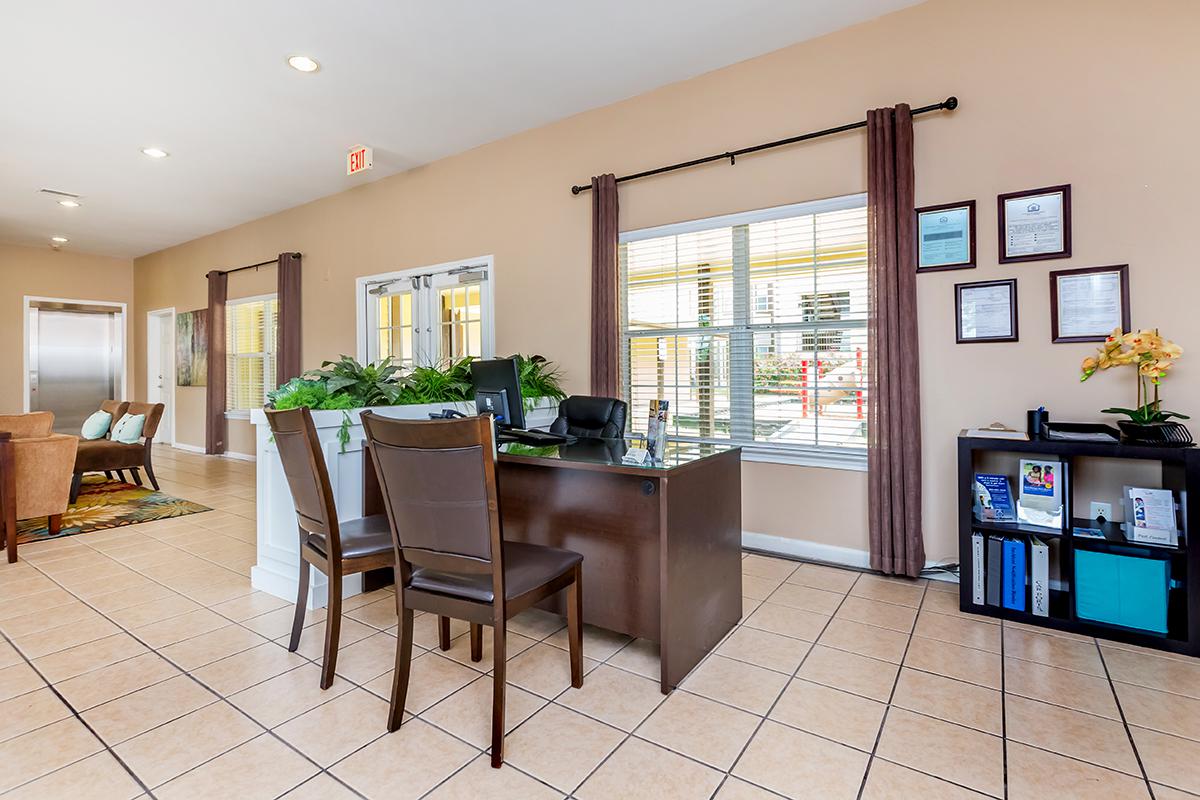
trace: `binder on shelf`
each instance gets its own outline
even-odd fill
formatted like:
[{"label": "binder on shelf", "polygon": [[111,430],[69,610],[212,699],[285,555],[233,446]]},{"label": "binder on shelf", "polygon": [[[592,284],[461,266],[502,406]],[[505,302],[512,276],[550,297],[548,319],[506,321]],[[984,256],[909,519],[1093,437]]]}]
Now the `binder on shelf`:
[{"label": "binder on shelf", "polygon": [[977,532],[972,534],[972,587],[973,593],[972,600],[975,605],[985,605],[985,574],[984,551],[984,536]]},{"label": "binder on shelf", "polygon": [[1002,583],[1003,539],[997,536],[989,536],[987,541],[986,590],[986,604],[992,606],[1001,606]]},{"label": "binder on shelf", "polygon": [[1003,540],[1002,559],[1003,570],[1002,593],[1002,604],[1004,608],[1020,611],[1024,611],[1026,607],[1025,596],[1026,576],[1024,543],[1019,540],[1010,538]]},{"label": "binder on shelf", "polygon": [[1030,562],[1031,610],[1034,615],[1045,617],[1049,617],[1049,547],[1044,541],[1033,536],[1030,540]]}]

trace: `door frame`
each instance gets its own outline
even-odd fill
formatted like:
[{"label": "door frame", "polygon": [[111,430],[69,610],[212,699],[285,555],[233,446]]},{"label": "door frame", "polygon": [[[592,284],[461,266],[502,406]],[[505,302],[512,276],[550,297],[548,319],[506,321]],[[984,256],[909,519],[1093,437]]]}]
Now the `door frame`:
[{"label": "door frame", "polygon": [[[156,372],[156,359],[151,359],[153,332],[158,329],[158,341],[161,342],[161,324],[167,323],[172,345],[168,354],[170,363],[170,374],[164,377],[169,380],[169,415],[170,424],[168,432],[169,438],[164,438],[161,443],[175,445],[177,417],[175,363],[176,311],[175,307],[167,307],[146,312],[146,380],[147,402],[151,401],[149,394]],[[157,362],[161,363],[161,355]]]},{"label": "door frame", "polygon": [[483,303],[484,322],[482,330],[485,358],[494,357],[496,344],[495,327],[495,305],[496,273],[493,255],[489,254],[472,258],[458,259],[433,265],[362,276],[355,278],[356,325],[356,352],[359,362],[366,363],[369,358],[369,351],[367,323],[373,318],[372,297],[367,291],[377,285],[393,282],[472,268],[481,268],[487,271],[488,288]]},{"label": "door frame", "polygon": [[125,400],[128,396],[128,381],[130,354],[128,345],[129,339],[129,319],[127,303],[108,300],[96,300],[29,295],[24,295],[23,300],[22,347],[22,404],[24,413],[30,413],[29,348],[32,304],[38,302],[50,302],[83,305],[110,307],[121,315],[120,334],[121,350],[120,397],[115,399]]}]

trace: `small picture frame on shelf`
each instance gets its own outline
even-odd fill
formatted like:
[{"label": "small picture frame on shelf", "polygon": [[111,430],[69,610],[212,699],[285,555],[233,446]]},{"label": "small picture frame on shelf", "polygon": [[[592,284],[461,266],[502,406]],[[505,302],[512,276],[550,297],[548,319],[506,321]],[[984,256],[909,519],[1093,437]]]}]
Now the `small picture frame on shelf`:
[{"label": "small picture frame on shelf", "polygon": [[956,343],[1018,342],[1017,279],[1000,280],[955,284],[955,295]]},{"label": "small picture frame on shelf", "polygon": [[1071,201],[1071,185],[1065,184],[998,195],[998,231],[999,263],[1008,263],[1052,259],[1069,258],[1072,252]]},{"label": "small picture frame on shelf", "polygon": [[916,208],[916,233],[918,250],[917,273],[976,268],[976,200],[968,200],[959,202]]},{"label": "small picture frame on shelf", "polygon": [[1131,326],[1128,265],[1118,265],[1053,271],[1049,273],[1051,310],[1052,342],[1061,343],[1104,341],[1116,327],[1126,332]]}]

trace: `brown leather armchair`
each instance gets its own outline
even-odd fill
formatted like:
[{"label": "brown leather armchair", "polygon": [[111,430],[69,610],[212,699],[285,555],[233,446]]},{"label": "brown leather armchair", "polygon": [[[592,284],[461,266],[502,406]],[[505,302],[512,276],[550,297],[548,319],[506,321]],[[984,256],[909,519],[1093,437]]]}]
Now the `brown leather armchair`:
[{"label": "brown leather armchair", "polygon": [[83,474],[87,472],[119,472],[129,469],[135,485],[142,486],[142,480],[139,470],[144,469],[147,477],[155,490],[159,488],[152,466],[152,442],[164,410],[164,405],[134,402],[128,402],[122,413],[114,413],[113,426],[123,415],[146,415],[141,438],[138,443],[126,444],[107,438],[79,441],[70,496],[73,503],[77,497]]},{"label": "brown leather armchair", "polygon": [[78,441],[77,437],[52,433],[54,415],[48,411],[21,415],[0,415],[0,525],[4,530],[8,563],[17,561],[17,520],[47,516],[50,534],[58,533],[61,525],[61,516],[68,508],[72,471]]}]

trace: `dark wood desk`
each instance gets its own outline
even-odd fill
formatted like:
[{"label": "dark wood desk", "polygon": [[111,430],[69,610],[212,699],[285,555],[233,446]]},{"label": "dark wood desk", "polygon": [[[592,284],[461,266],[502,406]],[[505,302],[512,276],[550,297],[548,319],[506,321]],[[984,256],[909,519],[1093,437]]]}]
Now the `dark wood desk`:
[{"label": "dark wood desk", "polygon": [[[562,547],[584,554],[583,621],[606,629],[654,641],[661,646],[661,691],[669,693],[741,618],[741,472],[739,448],[693,444],[671,444],[663,464],[641,467],[621,464],[626,445],[620,440],[586,440],[574,445],[537,449],[517,444],[502,444],[498,467],[503,534],[506,539]],[[364,469],[364,514],[383,513],[373,466]],[[562,614],[561,599],[552,598],[544,607]]]}]

